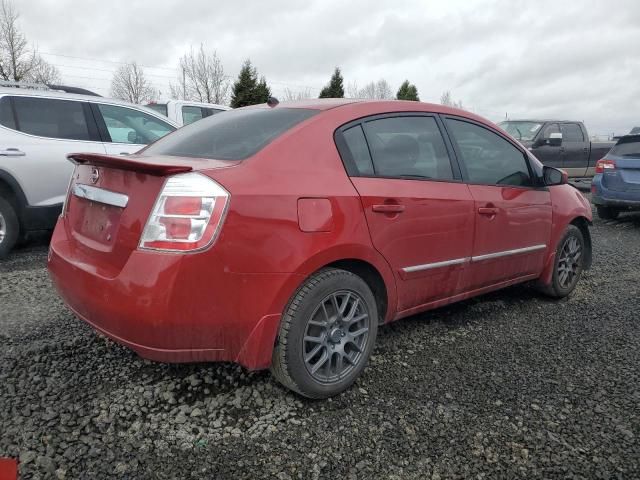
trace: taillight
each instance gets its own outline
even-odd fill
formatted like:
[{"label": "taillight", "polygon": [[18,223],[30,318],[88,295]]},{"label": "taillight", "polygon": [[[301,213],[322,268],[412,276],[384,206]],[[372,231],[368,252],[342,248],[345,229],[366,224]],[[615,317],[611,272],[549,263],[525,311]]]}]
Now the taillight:
[{"label": "taillight", "polygon": [[205,249],[213,243],[221,228],[230,195],[223,187],[213,180],[198,173],[188,173],[172,176],[167,180],[160,194],[148,219],[140,241],[139,247],[144,249],[185,252]]},{"label": "taillight", "polygon": [[68,205],[71,193],[71,189],[76,173],[76,169],[74,166],[74,169],[69,180],[69,181],[66,194],[63,203],[61,214],[60,216],[63,218],[65,217],[68,210]]},{"label": "taillight", "polygon": [[615,161],[610,159],[603,158],[603,159],[598,160],[595,166],[595,173],[604,173],[605,170],[615,170],[616,166]]}]

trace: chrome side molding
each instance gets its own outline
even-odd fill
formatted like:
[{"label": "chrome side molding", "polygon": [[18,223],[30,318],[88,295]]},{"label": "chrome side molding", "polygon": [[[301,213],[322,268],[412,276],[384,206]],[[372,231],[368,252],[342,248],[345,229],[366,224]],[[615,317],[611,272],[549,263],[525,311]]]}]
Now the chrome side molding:
[{"label": "chrome side molding", "polygon": [[124,208],[127,206],[129,197],[124,194],[115,192],[92,186],[81,184],[75,184],[73,187],[73,194],[77,197],[100,203],[117,207]]},{"label": "chrome side molding", "polygon": [[407,273],[413,272],[433,269],[442,267],[449,266],[457,265],[469,262],[471,260],[470,256],[465,258],[462,258],[433,263],[413,266],[408,267],[404,267],[402,270]]},{"label": "chrome side molding", "polygon": [[508,256],[531,252],[547,248],[547,246],[543,244],[534,245],[533,246],[516,249],[493,253],[477,256],[472,257],[472,261],[475,262],[481,261]]},{"label": "chrome side molding", "polygon": [[498,258],[525,253],[546,249],[547,245],[542,244],[527,247],[487,254],[471,257],[467,257],[438,262],[427,264],[411,266],[402,268],[403,272],[408,273],[433,269],[449,266],[458,265],[470,262],[478,262]]}]

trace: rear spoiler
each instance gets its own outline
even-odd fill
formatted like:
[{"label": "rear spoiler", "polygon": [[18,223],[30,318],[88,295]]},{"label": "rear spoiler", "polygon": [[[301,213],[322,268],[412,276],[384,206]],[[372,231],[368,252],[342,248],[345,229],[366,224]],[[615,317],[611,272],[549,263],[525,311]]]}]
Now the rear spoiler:
[{"label": "rear spoiler", "polygon": [[170,175],[192,171],[193,167],[189,165],[181,163],[179,159],[173,159],[170,157],[145,157],[137,155],[113,155],[89,153],[74,153],[66,156],[73,164],[85,164],[138,172],[159,176],[163,176]]}]

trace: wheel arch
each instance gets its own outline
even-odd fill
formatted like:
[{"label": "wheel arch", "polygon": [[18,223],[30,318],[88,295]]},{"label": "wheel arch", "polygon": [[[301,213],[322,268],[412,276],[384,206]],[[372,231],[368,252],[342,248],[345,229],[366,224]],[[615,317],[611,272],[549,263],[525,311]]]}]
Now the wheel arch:
[{"label": "wheel arch", "polygon": [[582,216],[578,216],[571,221],[570,224],[575,226],[580,229],[584,239],[586,248],[584,269],[587,270],[591,267],[592,263],[592,241],[590,232],[589,227],[592,223],[586,217]]},{"label": "wheel arch", "polygon": [[12,175],[5,171],[0,169],[0,195],[2,196],[13,205],[17,212],[22,211],[27,204],[26,197],[20,185]]}]

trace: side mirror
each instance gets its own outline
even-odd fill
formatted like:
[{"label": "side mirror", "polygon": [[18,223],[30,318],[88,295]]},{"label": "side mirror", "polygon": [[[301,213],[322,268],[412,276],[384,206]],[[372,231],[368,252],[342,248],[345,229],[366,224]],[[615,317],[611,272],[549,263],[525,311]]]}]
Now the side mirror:
[{"label": "side mirror", "polygon": [[548,145],[553,146],[558,146],[558,147],[562,145],[563,136],[562,133],[555,132],[550,134],[549,138],[547,140]]},{"label": "side mirror", "polygon": [[551,186],[567,184],[568,182],[568,173],[563,170],[547,166],[543,166],[543,178],[545,186]]},{"label": "side mirror", "polygon": [[138,137],[137,133],[133,130],[130,130],[127,135],[127,139],[129,143],[135,144],[138,143]]}]

